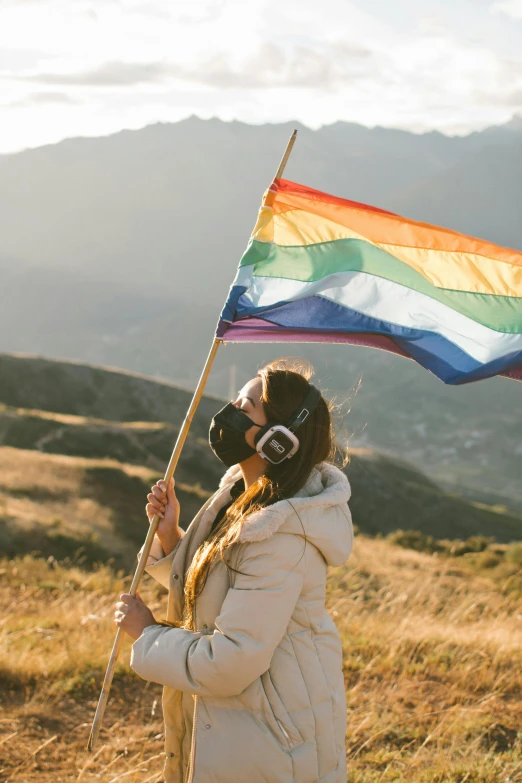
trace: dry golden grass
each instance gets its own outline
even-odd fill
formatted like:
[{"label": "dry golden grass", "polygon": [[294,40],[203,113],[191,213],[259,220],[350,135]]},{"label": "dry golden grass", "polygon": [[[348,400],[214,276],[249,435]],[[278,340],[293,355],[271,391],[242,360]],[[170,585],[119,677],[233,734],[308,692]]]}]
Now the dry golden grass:
[{"label": "dry golden grass", "polygon": [[[128,466],[108,460],[96,460],[60,455],[50,455],[17,449],[3,448],[0,452],[0,509],[3,515],[16,521],[17,533],[27,533],[29,543],[32,532],[43,528],[49,530],[58,529],[60,534],[77,539],[79,547],[82,540],[102,540],[109,551],[119,551],[123,548],[121,537],[115,535],[111,519],[113,510],[94,496],[94,492],[90,497],[78,493],[78,487],[86,484],[85,473],[97,468],[109,470],[124,470],[128,476],[138,476],[149,482],[152,477],[150,469]],[[128,554],[132,546],[126,541]]]},{"label": "dry golden grass", "polygon": [[[348,568],[331,569],[327,600],[343,638],[348,709],[348,765],[350,783],[387,783],[392,780],[419,783],[513,783],[522,780],[522,609],[519,593],[510,589],[517,571],[504,572],[501,568],[477,571],[465,560],[430,556],[359,536]],[[106,720],[95,754],[89,755],[85,748],[102,676],[113,638],[112,606],[127,581],[104,566],[92,573],[28,557],[0,563],[0,602],[5,608],[0,625],[0,689],[3,711],[0,721],[0,780],[11,783],[127,782],[158,783],[162,778],[162,728],[159,687],[141,682],[129,669],[127,644],[118,669]],[[166,595],[149,580],[140,592],[161,617]]]},{"label": "dry golden grass", "polygon": [[[162,688],[141,682],[131,674],[128,665],[129,643],[125,647],[116,675],[106,722],[96,752],[91,755],[86,752],[85,745],[97,698],[101,677],[114,636],[112,621],[113,604],[127,581],[104,567],[92,573],[27,557],[1,564],[0,602],[8,609],[0,623],[0,685],[3,713],[0,724],[0,780],[27,783],[34,781],[140,781],[161,779],[162,730],[160,701]],[[161,612],[159,600],[152,584],[143,591],[150,605]]]},{"label": "dry golden grass", "polygon": [[395,781],[470,783],[511,783],[522,780],[522,734],[516,734],[522,726],[521,673],[522,607],[517,593],[508,591],[511,576],[497,581],[472,572],[461,560],[444,559],[391,547],[387,542],[359,538],[349,568],[336,569],[330,576],[329,603],[344,642],[349,725],[348,744],[352,783]]},{"label": "dry golden grass", "polygon": [[[5,534],[2,525],[16,538],[15,552],[37,550],[45,552],[62,550],[62,557],[82,547],[97,557],[107,556],[109,552],[118,557],[120,561],[131,564],[145,536],[147,523],[144,509],[147,491],[160,474],[147,467],[123,463],[109,459],[95,459],[57,454],[49,454],[3,446],[0,450],[0,552],[4,542],[1,536]],[[208,494],[199,488],[177,482],[178,494],[183,503],[183,524],[187,523],[195,514]],[[8,536],[4,551],[11,552]]]}]

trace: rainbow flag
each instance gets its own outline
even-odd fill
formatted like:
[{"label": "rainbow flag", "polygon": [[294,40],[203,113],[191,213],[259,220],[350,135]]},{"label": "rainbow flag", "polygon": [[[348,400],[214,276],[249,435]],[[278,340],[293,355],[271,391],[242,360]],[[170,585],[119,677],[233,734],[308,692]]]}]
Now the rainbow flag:
[{"label": "rainbow flag", "polygon": [[381,348],[413,359],[448,384],[461,384],[500,374],[522,380],[522,253],[446,229],[410,220],[374,207],[338,198],[287,180],[275,181],[265,194],[257,222],[218,323],[216,335],[229,342],[340,342]]}]

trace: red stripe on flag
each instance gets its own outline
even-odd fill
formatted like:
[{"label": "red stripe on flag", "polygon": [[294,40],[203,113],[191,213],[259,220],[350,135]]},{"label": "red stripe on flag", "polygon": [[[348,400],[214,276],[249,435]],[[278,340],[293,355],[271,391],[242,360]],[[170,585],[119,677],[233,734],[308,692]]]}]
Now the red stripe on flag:
[{"label": "red stripe on flag", "polygon": [[341,206],[360,209],[396,217],[401,217],[394,213],[369,205],[341,198],[283,179],[282,180],[273,182],[270,188],[270,190],[283,194],[285,193],[297,195],[308,199]]}]

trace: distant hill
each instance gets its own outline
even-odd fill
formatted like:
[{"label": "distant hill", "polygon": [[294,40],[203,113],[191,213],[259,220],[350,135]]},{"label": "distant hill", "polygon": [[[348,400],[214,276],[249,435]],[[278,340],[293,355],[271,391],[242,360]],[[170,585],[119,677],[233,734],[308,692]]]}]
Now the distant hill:
[{"label": "distant hill", "polygon": [[[142,466],[113,460],[66,456],[4,446],[0,446],[0,552],[9,556],[34,551],[59,559],[81,555],[89,562],[114,558],[116,564],[130,568],[145,537],[147,524],[144,509],[148,489],[158,477],[158,472]],[[417,471],[372,452],[354,452],[347,472],[353,488],[351,507],[354,521],[363,533],[385,535],[398,529],[414,529],[440,538],[463,539],[480,533],[505,542],[522,539],[522,518],[509,513],[504,507],[492,508],[471,503],[457,496],[447,494]],[[177,492],[182,508],[182,524],[185,528],[216,485],[210,478],[214,474],[209,451],[202,461],[198,475],[206,487],[191,485],[177,479]]]},{"label": "distant hill", "polygon": [[[12,355],[0,354],[0,402],[12,407],[23,408],[34,408],[44,411],[111,420],[115,422],[157,421],[178,422],[184,417],[192,396],[192,392],[171,383],[116,369],[92,366],[70,361],[49,360],[41,357],[23,357]],[[207,438],[209,420],[223,404],[221,399],[205,394],[202,399],[191,426],[191,433]]]},{"label": "distant hill", "polygon": [[[88,560],[113,558],[129,567],[144,536],[146,494],[151,484],[163,474],[188,402],[188,391],[132,374],[65,362],[4,356],[0,360],[0,549],[9,554],[35,550],[61,557],[73,555],[80,547]],[[441,538],[465,538],[478,532],[504,542],[522,538],[522,516],[499,504],[493,508],[447,492],[420,471],[400,461],[368,449],[353,449],[347,472],[353,487],[352,510],[355,522],[363,532],[387,534],[399,528],[420,530]],[[216,489],[224,468],[207,447],[208,421],[223,401],[205,397],[198,411],[176,474],[182,509],[182,524],[186,526],[206,497]]]},{"label": "distant hill", "polygon": [[522,539],[522,514],[511,512],[501,504],[492,506],[467,499],[454,492],[447,492],[421,472],[407,464],[378,453],[355,449],[346,471],[353,487],[353,495],[350,505],[355,522],[363,532],[373,535],[390,533],[398,529],[409,530],[419,530],[436,538],[463,539],[479,534],[493,537],[497,541],[507,542]]},{"label": "distant hill", "polygon": [[[377,451],[414,465],[438,484],[474,500],[522,511],[522,418],[515,414],[520,405],[521,386],[505,379],[494,379],[462,388],[447,388],[413,363],[385,353],[342,346],[299,346],[297,351],[315,361],[319,384],[338,400],[345,415],[338,423],[341,434],[349,435],[351,445]],[[163,422],[161,429],[143,430],[141,464],[156,465],[151,454],[160,454],[160,461],[167,459],[180,422],[185,415],[191,393],[167,382],[115,370],[41,358],[0,354],[0,402],[23,410],[26,433],[49,434],[47,450],[62,449],[67,453],[87,455],[85,451],[67,450],[66,443],[81,438],[85,448],[96,430],[107,433],[91,456],[111,453],[112,458],[131,460],[128,443],[130,431],[135,439],[136,427],[115,429],[114,422]],[[254,374],[258,363],[278,355],[278,347],[226,346],[219,351],[214,372],[222,379],[229,353],[240,365],[236,380],[238,387]],[[209,421],[223,401],[206,394],[195,417],[185,456],[187,460],[193,437],[207,439]],[[29,426],[28,410],[33,409],[113,422],[109,429],[102,423],[89,423],[88,434],[82,426],[35,419]],[[17,419],[0,411],[0,427],[4,438],[19,437]],[[120,439],[125,443],[126,457],[118,451]],[[226,383],[222,389],[223,396],[228,390]],[[109,450],[109,442],[114,444],[115,451]],[[7,445],[18,445],[8,438]]]},{"label": "distant hill", "polygon": [[[93,459],[108,459],[140,465],[152,469],[157,478],[163,475],[180,428],[160,422],[114,422],[93,418],[48,413],[43,411],[11,408],[0,404],[0,445],[33,450],[51,454],[79,455]],[[176,474],[179,481],[203,485],[209,488],[216,486],[223,472],[219,462],[209,458],[208,439],[189,433]]]},{"label": "distant hill", "polygon": [[[101,460],[42,453],[0,446],[0,550],[3,555],[13,555],[36,551],[60,559],[81,555],[89,562],[113,558],[116,564],[130,568],[147,532],[147,521],[145,512],[146,496],[158,475],[149,469],[108,460]],[[176,488],[182,507],[182,524],[186,526],[209,494],[196,487],[190,487],[182,483]]]}]

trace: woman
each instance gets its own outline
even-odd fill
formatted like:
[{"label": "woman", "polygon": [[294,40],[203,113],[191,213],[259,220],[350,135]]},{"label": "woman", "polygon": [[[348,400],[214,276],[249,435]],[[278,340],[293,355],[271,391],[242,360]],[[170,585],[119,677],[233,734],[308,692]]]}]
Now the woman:
[{"label": "woman", "polygon": [[333,433],[328,405],[304,375],[278,362],[264,367],[212,421],[209,445],[228,468],[217,490],[193,520],[185,534],[178,526],[179,508],[172,480],[168,487],[160,480],[148,496],[147,512],[150,520],[156,512],[161,516],[147,571],[169,590],[168,622],[160,624],[141,600],[122,594],[114,621],[134,638],[130,665],[143,679],[163,684],[166,754],[165,779],[167,783],[336,783],[346,782],[346,709],[340,636],[325,607],[327,565],[339,566],[350,556],[354,532],[347,503],[351,491],[345,474],[326,460],[333,455]]}]

